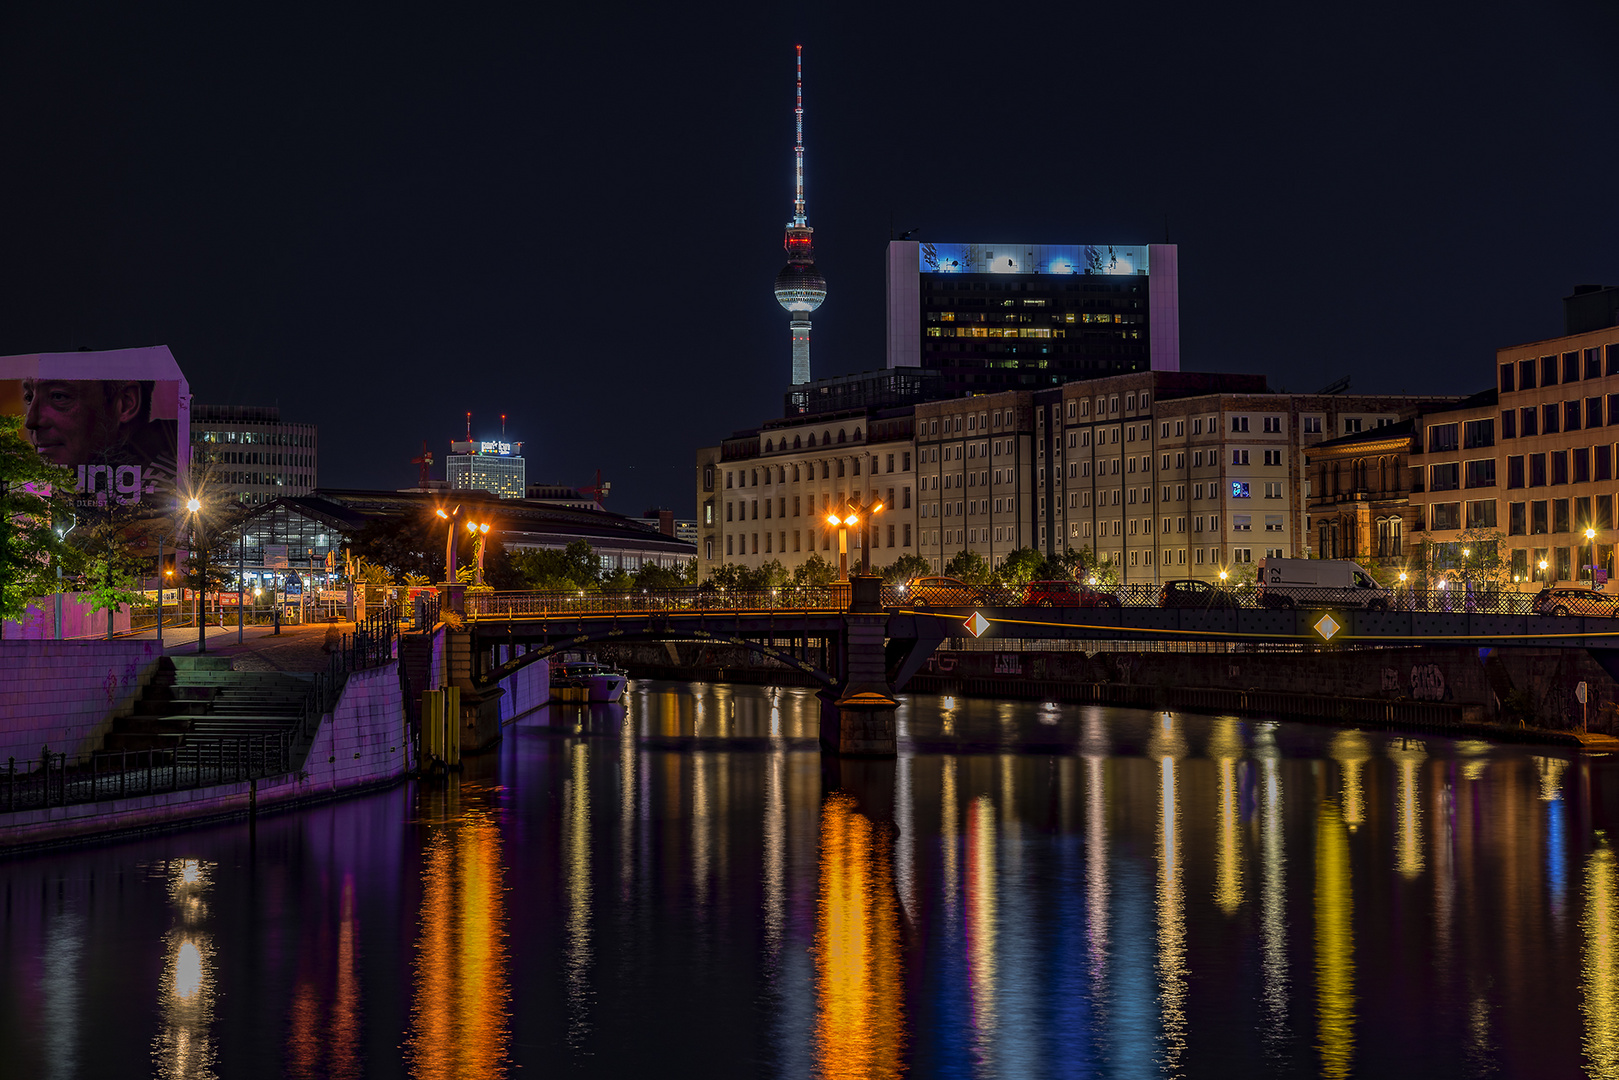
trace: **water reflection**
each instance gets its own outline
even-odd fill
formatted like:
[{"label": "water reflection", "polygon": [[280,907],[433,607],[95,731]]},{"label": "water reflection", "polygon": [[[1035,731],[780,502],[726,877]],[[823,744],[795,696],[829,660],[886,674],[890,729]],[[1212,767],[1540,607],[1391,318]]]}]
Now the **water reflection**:
[{"label": "water reflection", "polygon": [[1419,740],[1401,739],[1388,745],[1387,754],[1395,763],[1398,770],[1396,781],[1397,845],[1397,866],[1401,875],[1409,881],[1421,874],[1424,868],[1421,810],[1418,782],[1418,767],[1427,757],[1425,744]]},{"label": "water reflection", "polygon": [[1279,766],[1280,756],[1275,737],[1276,723],[1263,723],[1257,726],[1254,754],[1261,766],[1259,827],[1262,868],[1260,912],[1262,990],[1261,998],[1262,1018],[1261,1032],[1267,1057],[1279,1061],[1285,1057],[1288,1035],[1288,963],[1286,933],[1285,858],[1283,827],[1283,791]]},{"label": "water reflection", "polygon": [[58,911],[48,920],[45,938],[42,977],[40,981],[41,1017],[45,1024],[47,1045],[45,1061],[49,1077],[71,1077],[79,1074],[76,1044],[83,1037],[82,1018],[83,971],[81,967],[84,944],[85,919],[80,912]]},{"label": "water reflection", "polygon": [[1157,894],[1159,995],[1162,1035],[1161,1066],[1164,1076],[1182,1076],[1182,1059],[1186,1050],[1186,1020],[1187,972],[1185,960],[1184,879],[1179,810],[1177,759],[1186,755],[1186,745],[1176,718],[1165,712],[1149,743],[1148,754],[1158,765]]},{"label": "water reflection", "polygon": [[421,877],[422,894],[416,948],[414,997],[405,1053],[412,1077],[441,1078],[497,1075],[509,1060],[509,1002],[502,844],[500,826],[484,804],[462,805],[458,780],[451,778],[438,798],[440,823],[429,827]]},{"label": "water reflection", "polygon": [[892,868],[892,837],[855,810],[855,800],[844,794],[831,794],[822,806],[820,895],[815,941],[817,1004],[814,1054],[820,1076],[828,1078],[898,1077],[902,1074],[906,1035],[897,905]]},{"label": "water reflection", "polygon": [[1214,897],[1217,905],[1228,915],[1234,914],[1243,901],[1243,894],[1238,832],[1239,820],[1236,766],[1244,751],[1239,721],[1228,716],[1214,719],[1207,755],[1216,761],[1219,772],[1218,795],[1218,814],[1219,824]]},{"label": "water reflection", "polygon": [[1337,732],[1333,737],[1329,746],[1329,753],[1342,769],[1342,819],[1352,833],[1365,821],[1365,807],[1362,777],[1362,770],[1370,758],[1371,751],[1368,742],[1358,730]]},{"label": "water reflection", "polygon": [[1587,858],[1585,873],[1585,914],[1581,921],[1584,940],[1581,974],[1581,1009],[1585,1023],[1583,1046],[1589,1076],[1606,1079],[1619,1077],[1619,939],[1619,879],[1614,852],[1606,837],[1599,837],[1596,847]]},{"label": "water reflection", "polygon": [[993,1063],[993,1047],[997,1024],[996,951],[997,916],[995,803],[986,795],[980,795],[968,804],[966,827],[966,942],[968,954],[973,1058],[983,1070],[989,1070]]},{"label": "water reflection", "polygon": [[565,959],[568,1017],[567,1044],[579,1052],[590,1030],[592,944],[591,939],[591,906],[592,894],[590,824],[589,747],[582,739],[566,747],[570,774],[564,788],[564,825],[562,853],[566,876],[567,916],[565,926]]},{"label": "water reflection", "polygon": [[1316,838],[1315,933],[1317,989],[1318,1043],[1322,1076],[1336,1079],[1352,1075],[1355,1040],[1355,1020],[1353,910],[1347,831],[1339,808],[1323,799],[1317,809]]},{"label": "water reflection", "polygon": [[208,914],[207,895],[211,887],[211,874],[214,864],[193,858],[171,860],[167,865],[167,893],[177,923],[165,937],[164,965],[160,982],[160,1028],[152,1044],[154,1072],[165,1080],[190,1080],[216,1077],[217,1052],[211,1037],[215,1000],[214,948],[211,934],[204,929]]}]

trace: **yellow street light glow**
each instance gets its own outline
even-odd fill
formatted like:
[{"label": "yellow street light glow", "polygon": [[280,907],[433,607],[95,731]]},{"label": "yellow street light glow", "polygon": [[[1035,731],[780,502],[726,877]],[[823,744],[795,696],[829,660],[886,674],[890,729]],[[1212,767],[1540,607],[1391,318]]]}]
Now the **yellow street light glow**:
[{"label": "yellow street light glow", "polygon": [[857,524],[859,520],[858,515],[851,514],[846,518],[844,520],[844,524],[851,526]]},{"label": "yellow street light glow", "polygon": [[1464,547],[1462,553],[1464,557],[1470,557],[1470,548]]},{"label": "yellow street light glow", "polygon": [[489,531],[490,527],[489,523],[482,523],[479,527],[480,532],[485,534]]},{"label": "yellow street light glow", "polygon": [[1228,572],[1225,569],[1220,570],[1218,575],[1220,580],[1223,581],[1227,580],[1228,576]]},{"label": "yellow street light glow", "polygon": [[829,515],[827,519],[828,523],[835,526],[841,523],[841,519],[835,515]]},{"label": "yellow street light glow", "polygon": [[442,508],[436,509],[436,513],[440,518],[448,520],[449,516]]},{"label": "yellow street light glow", "polygon": [[1538,568],[1543,571],[1547,570],[1548,564],[1546,560],[1543,559],[1538,562]]},{"label": "yellow street light glow", "polygon": [[1407,573],[1403,571],[1399,575],[1399,579],[1403,584],[1407,579]]},{"label": "yellow street light glow", "polygon": [[1593,540],[1596,534],[1593,528],[1587,527],[1584,532],[1586,539]]},{"label": "yellow street light glow", "polygon": [[472,533],[476,533],[478,529],[477,524],[469,521],[467,524],[468,531]]},{"label": "yellow street light glow", "polygon": [[879,502],[870,507],[870,512],[874,513],[881,512],[884,508],[884,503]]},{"label": "yellow street light glow", "polygon": [[201,508],[201,504],[199,500],[193,497],[187,500],[186,506],[187,510],[192,513],[198,512]]}]

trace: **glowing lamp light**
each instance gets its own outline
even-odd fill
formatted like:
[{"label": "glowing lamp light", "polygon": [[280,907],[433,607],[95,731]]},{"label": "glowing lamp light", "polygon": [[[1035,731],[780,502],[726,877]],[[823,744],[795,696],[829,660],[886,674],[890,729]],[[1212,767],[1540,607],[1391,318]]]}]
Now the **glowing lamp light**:
[{"label": "glowing lamp light", "polygon": [[1538,562],[1538,567],[1541,571],[1545,571],[1548,567],[1547,561],[1543,559]]},{"label": "glowing lamp light", "polygon": [[1596,534],[1593,528],[1587,527],[1584,532],[1585,538],[1588,540],[1593,540]]},{"label": "glowing lamp light", "polygon": [[442,519],[448,520],[449,516],[442,508],[438,508],[435,512]]},{"label": "glowing lamp light", "polygon": [[468,533],[475,533],[479,530],[477,524],[469,521],[467,524]]},{"label": "glowing lamp light", "polygon": [[186,508],[188,512],[195,513],[200,510],[201,504],[199,500],[194,497],[189,499],[186,504]]},{"label": "glowing lamp light", "polygon": [[1228,576],[1228,572],[1225,569],[1220,570],[1218,575],[1220,580],[1223,582],[1227,580]]},{"label": "glowing lamp light", "polygon": [[854,514],[850,514],[847,518],[844,519],[843,524],[850,526],[857,524],[859,520],[858,516]]},{"label": "glowing lamp light", "polygon": [[840,519],[835,515],[829,515],[827,519],[829,524],[835,526],[841,523]]},{"label": "glowing lamp light", "polygon": [[1399,579],[1402,583],[1406,582],[1408,577],[1407,572],[1401,571],[1399,575]]},{"label": "glowing lamp light", "polygon": [[1462,551],[1464,558],[1470,557],[1470,548],[1464,547]]},{"label": "glowing lamp light", "polygon": [[1447,580],[1441,579],[1438,583],[1438,588],[1442,591],[1446,589],[1448,584]]}]

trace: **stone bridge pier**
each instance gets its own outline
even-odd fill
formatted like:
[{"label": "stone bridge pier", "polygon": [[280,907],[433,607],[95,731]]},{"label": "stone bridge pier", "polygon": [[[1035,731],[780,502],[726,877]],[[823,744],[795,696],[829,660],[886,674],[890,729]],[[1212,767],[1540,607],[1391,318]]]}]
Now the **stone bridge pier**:
[{"label": "stone bridge pier", "polygon": [[881,606],[880,577],[859,575],[851,577],[852,602],[844,622],[840,689],[824,694],[820,728],[820,741],[823,751],[847,757],[893,758],[897,755],[896,728],[897,702],[888,678],[886,644],[889,613]]}]

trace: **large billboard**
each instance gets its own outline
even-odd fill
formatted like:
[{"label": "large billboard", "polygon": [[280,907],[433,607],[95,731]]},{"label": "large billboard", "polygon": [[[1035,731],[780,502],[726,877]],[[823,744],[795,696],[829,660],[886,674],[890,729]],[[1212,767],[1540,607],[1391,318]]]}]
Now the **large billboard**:
[{"label": "large billboard", "polygon": [[1147,275],[1149,266],[1148,249],[1146,245],[1041,245],[1012,243],[996,244],[963,244],[922,242],[919,246],[919,271],[926,273],[964,273]]},{"label": "large billboard", "polygon": [[172,512],[176,504],[176,481],[186,468],[189,449],[189,387],[168,347],[159,346],[98,352],[47,353],[0,357],[0,413],[23,417],[24,434],[43,458],[76,472],[76,503],[82,513],[121,507],[143,514]]}]

